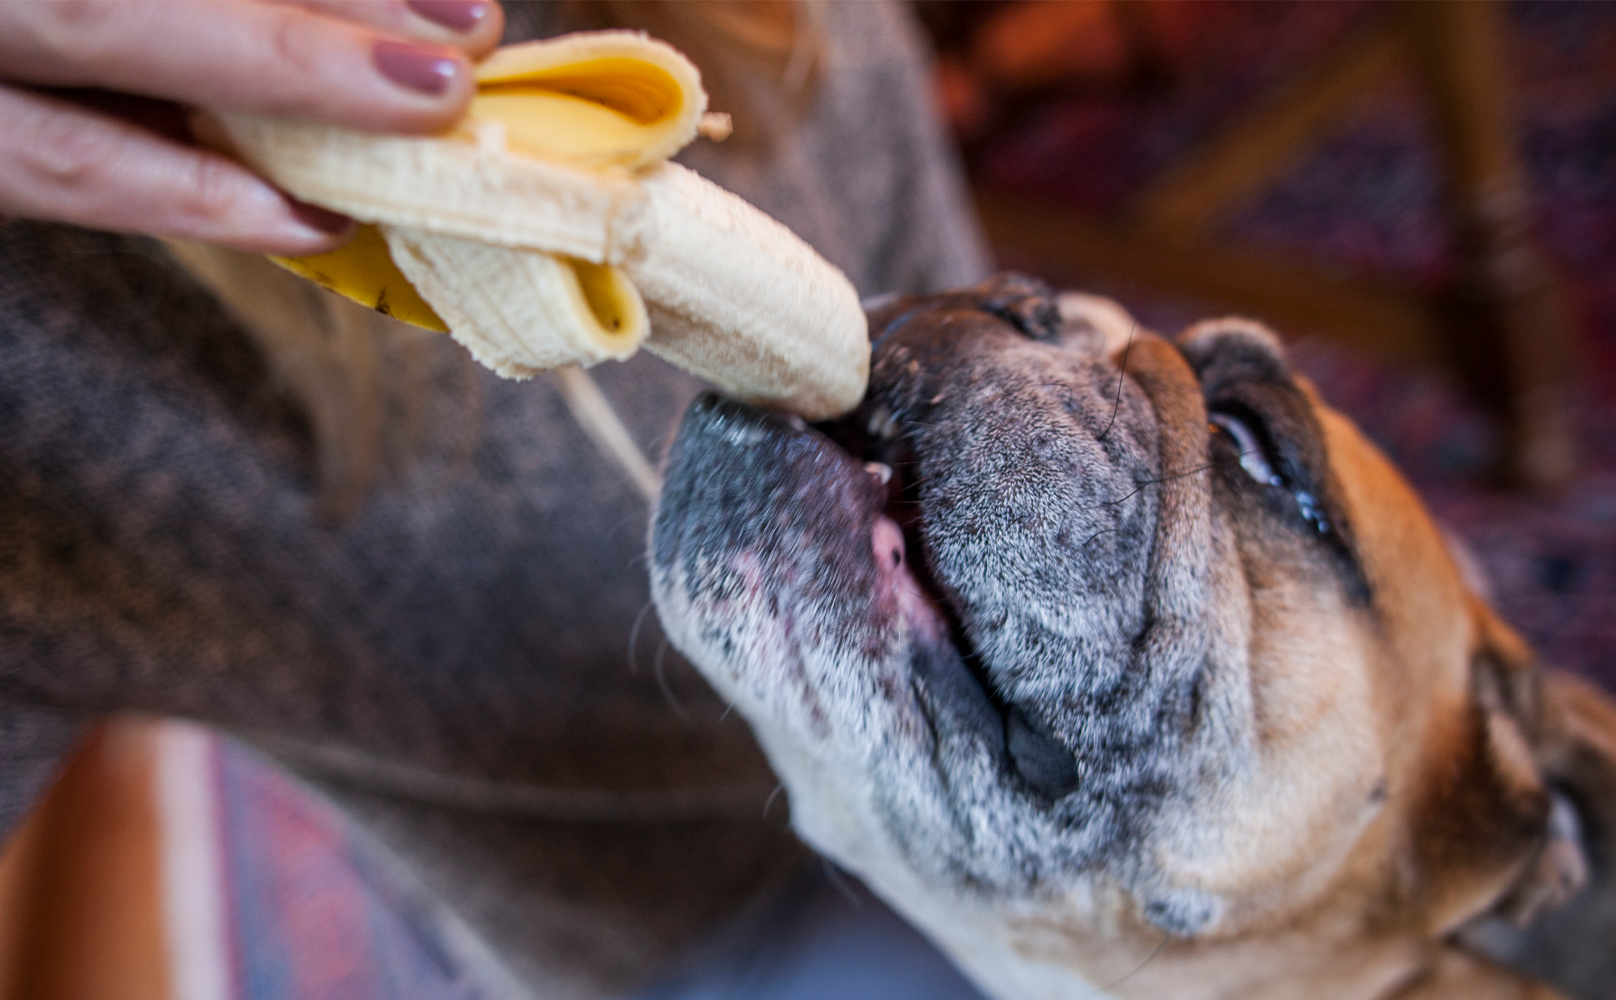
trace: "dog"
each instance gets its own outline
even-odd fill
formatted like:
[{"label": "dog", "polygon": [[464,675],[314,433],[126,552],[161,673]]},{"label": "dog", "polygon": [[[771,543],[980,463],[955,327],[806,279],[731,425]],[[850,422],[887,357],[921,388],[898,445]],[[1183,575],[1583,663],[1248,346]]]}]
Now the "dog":
[{"label": "dog", "polygon": [[1465,580],[1439,530],[1388,461],[1289,367],[1279,339],[1249,320],[1206,321],[1169,340],[1138,329],[1116,306],[1007,274],[963,293],[889,299],[869,306],[874,365],[868,397],[853,417],[819,426],[710,395],[693,402],[670,449],[650,546],[654,600],[669,637],[748,721],[790,796],[793,827],[807,843],[852,871],[942,947],[985,992],[1000,998],[1544,998],[1562,995],[1519,970],[1545,975],[1586,996],[1610,995],[1611,889],[1603,873],[1616,805],[1616,708],[1584,684],[1539,669],[1532,653]]}]

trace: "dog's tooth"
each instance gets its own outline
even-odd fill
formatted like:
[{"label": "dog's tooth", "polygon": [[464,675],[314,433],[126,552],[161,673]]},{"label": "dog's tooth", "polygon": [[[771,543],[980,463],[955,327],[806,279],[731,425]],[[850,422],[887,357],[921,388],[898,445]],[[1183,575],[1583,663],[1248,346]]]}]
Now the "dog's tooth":
[{"label": "dog's tooth", "polygon": [[865,471],[878,480],[883,485],[889,484],[893,473],[891,466],[880,462],[871,461],[865,464]]},{"label": "dog's tooth", "polygon": [[867,427],[868,433],[877,438],[883,440],[893,437],[897,429],[897,423],[889,408],[882,406],[875,409],[871,416]]}]

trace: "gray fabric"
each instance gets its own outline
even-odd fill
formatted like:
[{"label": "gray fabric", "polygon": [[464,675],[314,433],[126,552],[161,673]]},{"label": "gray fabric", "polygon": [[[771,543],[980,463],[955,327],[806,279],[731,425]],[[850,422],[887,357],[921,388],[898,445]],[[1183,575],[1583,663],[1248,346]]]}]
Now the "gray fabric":
[{"label": "gray fabric", "polygon": [[827,4],[829,42],[820,93],[796,130],[757,160],[730,158],[724,146],[698,142],[687,148],[679,160],[778,217],[852,278],[863,297],[890,291],[942,290],[975,283],[988,275],[989,262],[966,200],[956,158],[929,106],[931,92],[917,25],[896,5],[876,4]]},{"label": "gray fabric", "polygon": [[710,935],[729,916],[784,885],[805,856],[784,824],[784,808],[776,807],[773,824],[761,823],[761,804],[749,820],[667,823],[657,825],[564,823],[520,816],[489,814],[476,816],[327,784],[348,811],[404,861],[431,893],[450,902],[537,998],[618,996],[635,991]]},{"label": "gray fabric", "polygon": [[55,776],[66,754],[82,731],[82,724],[67,714],[37,705],[5,700],[0,702],[0,795],[0,830],[9,830],[22,821],[37,798]]},{"label": "gray fabric", "polygon": [[[576,427],[549,381],[505,382],[474,366],[446,339],[428,346],[426,438],[407,477],[384,485],[344,524],[327,526],[313,515],[311,438],[242,332],[147,241],[19,221],[0,226],[0,738],[0,834],[11,827],[66,748],[74,721],[117,709],[188,716],[256,737],[297,764],[501,953],[526,984],[545,997],[596,996],[641,984],[801,860],[779,821],[760,821],[773,779],[744,726],[662,642],[649,605],[642,560],[647,510],[632,488]],[[828,5],[830,48],[821,94],[798,130],[757,156],[699,144],[685,160],[787,223],[848,272],[862,294],[961,285],[981,277],[986,260],[961,198],[958,173],[926,108],[921,49],[903,9],[883,4]],[[646,355],[593,372],[643,447],[656,457],[697,382]],[[629,823],[587,823],[544,811],[557,791],[621,794]],[[670,789],[713,804],[710,817],[656,825],[633,806]],[[543,15],[522,7],[513,23]]]},{"label": "gray fabric", "polygon": [[660,982],[637,996],[633,1000],[946,1000],[983,1000],[982,994],[914,929],[851,877],[826,864],[807,867],[788,889],[754,911],[742,915],[735,926],[700,949]]}]

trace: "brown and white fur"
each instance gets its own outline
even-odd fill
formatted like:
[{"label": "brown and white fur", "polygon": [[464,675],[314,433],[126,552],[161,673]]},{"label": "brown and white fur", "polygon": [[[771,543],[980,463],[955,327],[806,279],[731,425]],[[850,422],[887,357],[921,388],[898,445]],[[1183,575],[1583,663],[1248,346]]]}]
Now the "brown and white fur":
[{"label": "brown and white fur", "polygon": [[[1524,924],[1576,893],[1587,877],[1589,823],[1612,811],[1616,711],[1584,685],[1538,671],[1531,652],[1464,580],[1439,531],[1387,460],[1289,368],[1277,338],[1246,320],[1203,322],[1172,341],[1132,329],[1111,304],[1072,297],[1063,312],[1041,284],[1010,275],[959,294],[887,300],[871,311],[874,368],[868,399],[853,418],[820,427],[708,396],[694,403],[671,450],[651,544],[654,594],[669,636],[749,721],[789,793],[798,834],[864,879],[997,998],[1474,998],[1560,995],[1461,946],[1508,922]],[[1541,948],[1518,936],[1503,944],[1529,965]]]}]

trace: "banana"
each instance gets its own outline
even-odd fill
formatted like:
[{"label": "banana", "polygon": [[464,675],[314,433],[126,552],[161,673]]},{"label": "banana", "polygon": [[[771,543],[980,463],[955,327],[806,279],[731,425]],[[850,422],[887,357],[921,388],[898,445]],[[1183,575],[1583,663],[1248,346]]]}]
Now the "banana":
[{"label": "banana", "polygon": [[507,148],[514,152],[585,168],[618,167],[632,170],[666,160],[694,139],[708,104],[697,69],[672,47],[631,31],[570,34],[550,41],[509,46],[495,51],[477,68],[478,93],[467,116],[473,130],[485,122],[503,123]]},{"label": "banana", "polygon": [[[591,365],[606,359],[621,360],[635,353],[649,330],[647,310],[635,288],[618,268],[542,253],[517,253],[487,244],[400,227],[383,228],[393,261],[428,301],[435,302],[457,338],[479,362],[507,378],[528,378],[540,371],[569,364]],[[535,330],[545,331],[545,337],[532,336]]]},{"label": "banana", "polygon": [[707,102],[696,68],[675,49],[635,32],[615,31],[581,34],[501,48],[477,68],[478,90],[466,117],[445,135],[429,137],[382,136],[239,111],[211,112],[233,152],[296,197],[367,222],[414,227],[502,246],[550,251],[598,263],[618,263],[640,241],[644,199],[631,171],[670,156],[694,138]]},{"label": "banana", "polygon": [[644,173],[643,182],[653,223],[644,252],[623,265],[647,303],[654,332],[645,349],[738,397],[787,408],[811,420],[826,419],[851,410],[862,398],[868,378],[869,348],[865,317],[856,291],[845,277],[784,225],[677,163],[663,163]]},{"label": "banana", "polygon": [[783,226],[728,192],[667,161],[704,127],[707,99],[695,67],[674,49],[636,32],[597,32],[498,49],[477,68],[479,90],[463,120],[443,135],[423,138],[373,135],[238,112],[212,112],[207,123],[226,147],[294,196],[365,222],[355,242],[330,254],[276,261],[357,301],[430,329],[446,329],[480,361],[506,377],[524,378],[547,368],[625,358],[641,346],[743,398],[787,407],[815,420],[847,411],[859,401],[867,378],[868,350],[863,312],[847,278]]}]

